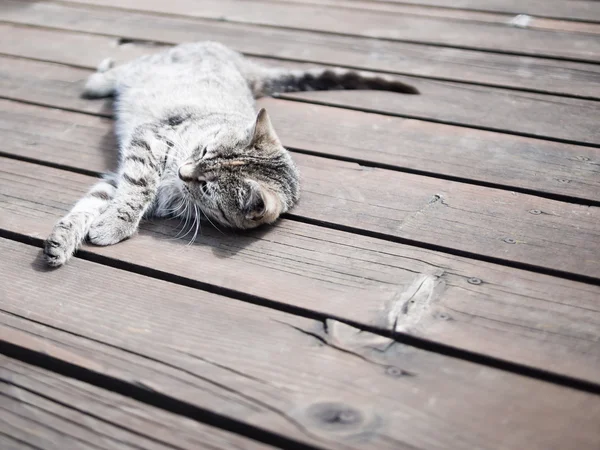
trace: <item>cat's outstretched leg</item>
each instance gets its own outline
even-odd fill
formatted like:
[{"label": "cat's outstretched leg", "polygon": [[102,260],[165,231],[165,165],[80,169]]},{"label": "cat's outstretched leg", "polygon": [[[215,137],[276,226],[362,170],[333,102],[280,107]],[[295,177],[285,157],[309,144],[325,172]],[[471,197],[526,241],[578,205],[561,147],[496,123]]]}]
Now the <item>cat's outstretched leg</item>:
[{"label": "cat's outstretched leg", "polygon": [[84,240],[93,221],[104,211],[115,194],[117,183],[113,178],[109,177],[99,182],[80,200],[76,204],[67,215],[58,221],[50,235],[45,242],[44,247],[44,255],[49,266],[58,267],[66,263],[71,256],[79,247]]},{"label": "cat's outstretched leg", "polygon": [[113,96],[115,93],[117,81],[117,69],[112,67],[115,65],[111,59],[104,59],[97,68],[97,71],[88,78],[83,91],[84,96],[90,98],[98,98]]},{"label": "cat's outstretched leg", "polygon": [[152,127],[142,126],[135,131],[129,144],[123,149],[121,166],[119,170],[118,188],[113,198],[103,212],[93,222],[88,233],[88,239],[92,244],[104,246],[115,244],[133,235],[136,231],[143,216],[155,199],[160,179],[160,167],[155,155],[164,150],[165,142],[157,137]]}]

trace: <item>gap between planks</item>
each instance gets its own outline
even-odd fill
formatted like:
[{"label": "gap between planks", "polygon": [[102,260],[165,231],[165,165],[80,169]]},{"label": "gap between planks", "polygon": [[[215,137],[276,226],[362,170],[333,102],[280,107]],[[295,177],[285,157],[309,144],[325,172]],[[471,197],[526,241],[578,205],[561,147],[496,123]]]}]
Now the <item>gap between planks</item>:
[{"label": "gap between planks", "polygon": [[[426,448],[447,448],[447,427],[460,436],[465,448],[496,448],[504,442],[504,448],[521,448],[532,439],[530,448],[547,449],[549,431],[552,444],[576,436],[583,448],[600,438],[597,428],[588,425],[600,411],[600,398],[556,386],[401,345],[384,338],[332,323],[324,330],[321,324],[259,307],[224,301],[216,296],[154,280],[140,281],[138,276],[80,260],[60,271],[46,271],[46,298],[32,293],[40,290],[27,279],[42,275],[29,260],[35,252],[6,240],[1,244],[17,252],[3,270],[14,281],[5,307],[27,314],[27,320],[3,314],[5,351],[24,360],[50,365],[50,369],[106,383],[129,396],[142,395],[149,401],[170,402],[168,408],[185,408],[205,420],[228,420],[289,435],[307,444],[335,442],[354,448],[420,448],[426,439],[433,439]],[[321,421],[328,421],[314,407],[324,403],[331,411],[348,410],[359,419],[343,427],[323,427]],[[89,282],[85,294],[78,288],[83,274],[94,279],[111,279],[111,284]],[[519,431],[520,439],[506,441],[504,413],[513,419],[510,436]],[[51,300],[66,297],[75,288],[80,294],[57,308]],[[127,307],[114,317],[112,311],[127,290]],[[579,417],[577,432],[563,420],[564,415]],[[228,408],[242,397],[253,402]],[[468,399],[470,412],[465,416],[462,402]],[[162,308],[168,308],[168,314],[155,314]],[[530,420],[543,410],[540,421]],[[227,401],[216,394],[227,391]],[[96,325],[111,322],[112,328]],[[248,406],[260,408],[247,413]],[[249,349],[242,343],[253,342]],[[246,317],[242,327],[239,317]],[[394,441],[385,440],[387,433]]]},{"label": "gap between planks", "polygon": [[[266,32],[262,28],[240,25],[235,27],[219,22],[210,22],[205,32],[192,21],[162,16],[153,17],[151,21],[143,15],[130,23],[120,23],[127,18],[117,14],[110,15],[105,11],[104,15],[93,9],[83,17],[71,9],[54,5],[45,4],[41,7],[54,7],[39,16],[8,15],[4,18],[5,24],[40,27],[50,30],[60,30],[100,36],[111,36],[128,41],[156,41],[155,29],[161,28],[161,38],[168,44],[201,40],[218,40],[246,54],[290,60],[342,66],[366,70],[378,70],[390,73],[403,73],[409,76],[422,76],[426,78],[501,87],[506,86],[536,92],[544,85],[543,94],[556,92],[583,98],[587,97],[598,98],[599,94],[590,94],[588,73],[597,72],[598,65],[562,62],[560,76],[553,75],[557,61],[536,56],[517,58],[510,56],[474,51],[441,48],[418,44],[387,43],[372,39],[344,37],[319,36],[315,33],[286,30]],[[2,40],[13,41],[12,46],[23,47],[29,38],[15,39],[9,32]],[[59,17],[70,15],[72,19],[66,22]],[[102,23],[110,21],[110,26]],[[565,83],[565,75],[570,82]]]},{"label": "gap between planks", "polygon": [[[264,98],[258,103],[268,109],[286,146],[299,152],[391,170],[534,195],[555,200],[586,205],[598,205],[600,201],[600,172],[596,169],[600,153],[597,149],[558,143],[540,139],[524,138],[454,126],[372,113],[354,112],[340,107],[308,106],[314,103],[293,102]],[[0,96],[17,102],[109,117],[113,114],[105,102],[80,100],[81,84],[90,71],[38,62],[20,58],[13,60],[0,57],[5,60]],[[134,56],[143,52],[136,48],[121,57]],[[358,128],[366,128],[370,133],[356,134]],[[431,163],[436,160],[436,172],[430,171]],[[313,128],[310,133],[302,132],[306,128]],[[411,148],[418,148],[419,152],[410,152]],[[378,140],[377,145],[372,141],[375,135]],[[488,164],[490,159],[497,162],[493,165]],[[98,171],[110,169],[102,166]]]},{"label": "gap between planks", "polygon": [[[304,199],[289,217],[317,225],[479,260],[491,262],[594,284],[599,283],[594,256],[595,246],[581,245],[582,236],[587,236],[587,241],[596,243],[593,217],[600,211],[596,208],[545,200],[538,197],[521,196],[514,193],[397,172],[362,167],[306,155],[297,155],[295,159],[304,175]],[[23,154],[27,160],[49,159],[67,167],[74,165],[67,155],[71,148],[79,149],[79,156],[75,161],[84,170],[95,166],[99,172],[113,169],[114,155],[114,142],[108,128],[109,121],[104,120],[90,125],[83,131],[88,145],[83,155],[92,157],[83,161],[77,136],[65,135],[58,139],[51,132],[43,145],[49,148],[56,145],[63,149],[60,156],[54,152],[37,153],[41,150],[36,139],[25,142],[13,131],[14,153]],[[548,251],[572,252],[573,247],[578,248],[578,256],[572,255],[560,260],[548,259]],[[393,186],[412,185],[411,193],[399,198]],[[29,122],[40,132],[38,120],[24,119],[22,131],[27,136]],[[469,241],[463,239],[465,227],[472,228]],[[44,108],[30,110],[29,115],[48,112]],[[485,216],[494,218],[494,226],[490,227],[485,220]],[[69,123],[80,119],[70,116]],[[390,187],[382,190],[381,182]],[[577,223],[577,231],[573,230],[573,223]],[[9,124],[7,130],[11,130],[15,127]],[[353,186],[362,187],[358,192]],[[473,203],[472,198],[481,199]]]},{"label": "gap between planks", "polygon": [[339,9],[332,15],[333,8],[307,3],[262,2],[258,0],[237,3],[230,0],[207,0],[199,10],[187,1],[172,2],[167,8],[162,2],[131,0],[69,0],[58,3],[91,9],[110,9],[126,11],[131,14],[166,15],[170,17],[222,22],[287,30],[296,30],[334,36],[372,38],[385,41],[422,44],[439,47],[518,55],[551,57],[563,60],[598,62],[590,48],[600,53],[600,45],[594,35],[569,32],[565,33],[514,27],[509,24],[494,24],[427,17],[423,16],[393,15],[384,12],[363,10]]},{"label": "gap between planks", "polygon": [[[491,360],[514,360],[532,366],[531,355],[545,359],[539,362],[547,372],[557,371],[556,355],[561,353],[562,373],[576,374],[584,378],[597,378],[596,359],[590,353],[597,347],[592,344],[582,361],[568,343],[575,338],[579,348],[596,333],[594,303],[598,288],[518,271],[505,267],[493,266],[355,236],[349,249],[339,243],[349,239],[341,233],[281,220],[276,227],[246,236],[233,234],[227,236],[210,231],[199,238],[194,248],[183,253],[177,243],[166,238],[174,235],[173,226],[163,221],[144,226],[136,238],[108,248],[86,247],[79,253],[82,257],[130,271],[237,298],[241,300],[315,318],[334,317],[366,329],[378,328],[385,334],[396,331],[416,337],[415,342],[433,342],[443,352],[451,346],[471,349],[466,354],[489,353],[491,343],[495,347]],[[4,237],[41,246],[40,235],[45,235],[55,220],[89,184],[87,177],[57,173],[41,167],[35,173],[45,181],[43,189],[30,184],[7,193],[17,208],[7,208],[2,225]],[[418,320],[416,326],[389,322],[395,312],[387,312],[391,305],[404,302],[401,292],[410,291],[417,275],[440,281],[444,295],[422,293],[429,312]],[[502,322],[520,324],[533,339],[520,337],[520,326],[503,327],[500,333],[488,333],[487,328],[497,329]],[[224,250],[232,246],[250,247],[251,252],[236,250],[223,262]],[[149,259],[142,254],[151,247],[162,257]],[[29,208],[25,198],[14,195],[21,191],[35,199]],[[12,173],[31,173],[17,169],[18,164],[9,164]],[[575,299],[576,307],[565,304],[563,299]],[[563,342],[554,338],[566,333],[570,337]],[[546,336],[548,330],[560,330],[560,334]],[[228,271],[241,274],[232,279],[227,276]],[[257,263],[257,258],[266,258],[266,265]],[[205,261],[205,266],[193,265],[199,259]],[[497,319],[500,313],[507,316],[499,323]],[[484,314],[484,304],[492,309]],[[259,280],[278,280],[266,284]],[[507,334],[513,346],[507,346]],[[489,300],[482,303],[480,296]],[[57,189],[57,180],[63,185]],[[552,313],[558,307],[562,312]]]},{"label": "gap between planks", "polygon": [[0,355],[0,389],[3,420],[0,429],[13,438],[34,447],[47,450],[80,449],[84,448],[161,450],[166,449],[199,449],[222,450],[241,449],[266,450],[272,447],[232,433],[186,418],[98,387],[58,373],[39,368],[35,360],[32,365]]}]

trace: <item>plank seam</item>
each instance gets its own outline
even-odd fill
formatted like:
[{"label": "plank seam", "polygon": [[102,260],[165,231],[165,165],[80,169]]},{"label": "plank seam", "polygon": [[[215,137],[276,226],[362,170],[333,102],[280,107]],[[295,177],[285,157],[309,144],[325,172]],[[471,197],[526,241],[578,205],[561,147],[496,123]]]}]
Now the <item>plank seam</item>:
[{"label": "plank seam", "polygon": [[[281,217],[298,222],[373,238],[452,255],[481,261],[541,274],[549,275],[573,281],[594,285],[600,285],[600,278],[570,272],[547,268],[531,264],[483,255],[466,251],[391,235],[384,233],[357,228],[318,219],[313,219],[291,213],[285,213]],[[70,166],[42,161],[32,158],[13,155],[0,151],[0,157],[5,157],[12,159],[82,174],[95,177],[100,177],[102,173],[75,168]]]},{"label": "plank seam", "polygon": [[[355,163],[365,167],[370,167],[428,177],[501,190],[511,192],[516,192],[566,203],[600,207],[600,200],[541,191],[537,190],[467,178],[393,165],[337,155],[293,147],[285,146],[291,152],[347,162]],[[97,177],[102,176],[100,172],[70,166],[13,154],[0,150],[0,157],[4,157],[82,174]],[[42,102],[37,102],[0,95],[0,99],[24,104],[61,110],[73,113],[112,119],[113,115],[85,111],[73,108],[57,106]],[[342,109],[353,109],[351,108],[343,108],[338,106],[322,103],[323,106],[334,107]],[[357,110],[359,111],[391,116],[395,116],[378,112]],[[301,103],[322,104],[311,101],[300,101]],[[297,100],[280,97],[278,98],[288,101],[295,101]]]},{"label": "plank seam", "polygon": [[[457,7],[415,3],[397,2],[393,2],[382,0],[367,0],[369,3],[391,5],[392,6],[399,5],[417,8],[433,10],[443,10],[462,11],[468,13],[482,13],[494,16],[501,16],[506,19],[506,22],[494,21],[488,21],[480,19],[437,16],[429,15],[413,12],[371,9],[364,6],[350,6],[356,0],[347,0],[347,4],[324,4],[319,6],[330,9],[341,9],[355,11],[360,11],[379,12],[385,14],[390,14],[400,16],[407,16],[438,20],[457,22],[461,23],[465,22],[469,23],[491,25],[506,27],[510,28],[508,21],[514,17],[523,13],[516,13],[488,10],[469,9],[462,7]],[[535,14],[535,18],[542,18],[557,21],[568,21],[578,23],[598,24],[599,22],[591,20],[578,19],[539,15]],[[527,26],[526,29],[533,30],[553,31],[566,33],[589,34],[596,34],[583,31],[561,30],[540,28],[535,26]],[[309,2],[305,2],[301,0],[288,0],[289,3],[293,3],[299,5],[316,5],[316,3]],[[282,5],[282,0],[261,0],[270,3]],[[144,10],[135,10],[139,12],[144,12]]]},{"label": "plank seam", "polygon": [[[532,52],[521,52],[505,50],[494,50],[490,48],[481,48],[462,45],[456,45],[433,42],[424,42],[405,39],[366,36],[357,34],[319,30],[312,30],[305,28],[286,26],[282,26],[257,22],[246,22],[224,18],[212,18],[206,17],[188,16],[180,14],[159,12],[155,11],[139,10],[131,8],[119,8],[110,6],[98,5],[85,5],[75,2],[71,2],[64,0],[55,0],[47,2],[56,4],[63,5],[82,10],[90,9],[109,10],[117,12],[129,12],[147,16],[170,17],[178,19],[183,19],[201,23],[203,21],[218,23],[224,23],[259,28],[265,28],[281,30],[289,30],[297,32],[318,34],[388,42],[398,42],[417,45],[475,51],[496,54],[502,54],[518,56],[525,56],[537,58],[544,58],[561,61],[578,62],[593,64],[600,64],[596,60],[544,55]],[[486,25],[496,25],[490,24],[486,23]]]},{"label": "plank seam", "polygon": [[600,286],[600,278],[576,273],[547,268],[531,264],[494,257],[451,248],[386,234],[382,233],[329,222],[322,220],[308,218],[290,213],[286,213],[281,217],[299,222],[364,236],[392,242],[466,258],[513,268],[552,276],[573,281],[580,282],[592,285]]},{"label": "plank seam", "polygon": [[[324,326],[329,318],[364,331],[391,339],[397,342],[427,351],[512,373],[534,379],[593,394],[600,395],[600,384],[570,376],[558,374],[541,369],[460,348],[393,330],[384,330],[332,315],[328,315],[304,308],[264,298],[258,296],[196,280],[144,266],[100,255],[84,250],[79,250],[74,257],[95,263],[145,276],[167,282],[200,290],[244,302],[321,322]],[[0,237],[41,248],[44,240],[38,238],[0,229]],[[53,328],[49,325],[29,318],[5,311],[8,314]],[[88,339],[92,338],[60,329],[58,330]],[[95,341],[107,345],[101,341]]]},{"label": "plank seam", "polygon": [[69,378],[84,382],[175,414],[261,442],[269,445],[292,450],[321,450],[318,447],[306,444],[223,415],[155,391],[151,391],[138,385],[126,382],[114,377],[79,366],[43,353],[31,350],[3,340],[0,343],[0,353],[30,365],[42,368]]},{"label": "plank seam", "polygon": [[502,134],[512,135],[560,143],[576,145],[594,148],[600,148],[600,143],[590,143],[567,139],[538,135],[531,133],[500,129],[496,128],[444,120],[425,117],[410,114],[406,114],[382,111],[369,108],[346,105],[344,106],[330,102],[291,96],[286,94],[272,94],[273,98],[304,103],[337,108],[382,115],[386,116],[420,120],[426,122],[455,126],[465,128],[494,132]]},{"label": "plank seam", "polygon": [[[474,12],[496,14],[502,14],[514,16],[522,13],[519,12],[511,12],[511,13],[499,11],[474,8],[468,8],[451,6],[447,5],[443,6],[426,4],[396,1],[376,0],[369,0],[370,2],[387,4],[392,5],[418,6],[419,7],[434,9],[440,8],[441,9],[449,9],[459,11]],[[535,17],[540,18],[583,23],[596,24],[600,23],[600,21],[580,19],[573,18],[544,15],[535,14]]]},{"label": "plank seam", "polygon": [[[334,64],[303,59],[299,58],[271,57],[259,54],[244,52],[240,52],[246,56],[271,62],[275,61],[288,62],[303,64],[309,64],[322,67],[343,68],[364,72],[405,77],[415,79],[419,79],[464,85],[468,85],[501,89],[516,92],[523,92],[544,95],[549,95],[564,98],[569,98],[577,100],[600,101],[600,96],[591,96],[557,92],[541,89],[511,86],[495,83],[488,83],[475,81],[471,81],[428,75],[422,75],[398,71],[370,68],[345,64]],[[33,61],[51,64],[85,70],[94,71],[95,67],[64,62],[60,62],[48,59],[19,55],[11,54],[0,52],[0,56],[9,58]],[[159,46],[173,46],[177,43],[155,41],[139,39],[132,39],[118,38],[119,42],[123,42],[137,44],[153,44]],[[83,33],[92,35],[107,36],[91,33]],[[0,19],[0,24],[4,23]],[[38,28],[47,28],[45,27],[35,27]],[[57,29],[50,28],[52,31]]]}]

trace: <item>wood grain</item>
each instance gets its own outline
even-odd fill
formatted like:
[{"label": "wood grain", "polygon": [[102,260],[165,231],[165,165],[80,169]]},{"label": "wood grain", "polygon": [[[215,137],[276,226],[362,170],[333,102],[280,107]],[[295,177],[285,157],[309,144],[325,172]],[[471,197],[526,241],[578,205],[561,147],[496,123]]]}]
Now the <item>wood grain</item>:
[{"label": "wood grain", "polygon": [[[132,44],[118,45],[119,38],[175,43],[203,40],[216,40],[248,54],[398,73],[436,78],[529,89],[553,93],[574,95],[589,98],[600,98],[600,67],[595,64],[579,63],[534,57],[516,56],[457,49],[343,36],[328,35],[287,29],[265,28],[247,25],[195,20],[168,16],[164,17],[97,9],[83,10],[64,5],[43,3],[32,4],[4,0],[0,15],[1,20],[28,25],[58,28],[86,33],[99,33],[107,36],[83,35],[86,43],[95,47],[69,46],[70,52],[64,52],[58,43],[66,39],[78,39],[73,34],[41,29],[27,29],[0,23],[0,47],[4,53],[38,57],[42,59],[60,57],[57,61],[73,63],[74,58],[83,58],[94,68],[103,57],[119,55],[128,51]],[[156,29],[162,30],[157,38]]]},{"label": "wood grain", "polygon": [[[444,7],[439,7],[390,1],[350,0],[294,0],[297,2],[320,5],[325,5],[337,8],[349,8],[361,10],[381,11],[398,14],[406,14],[439,18],[444,19],[453,19],[474,21],[506,25],[514,23],[518,16],[513,13],[472,10],[453,8],[451,4]],[[518,22],[520,27],[539,29],[592,33],[596,34],[600,33],[600,23],[586,22],[534,16],[528,16],[527,22]],[[289,0],[270,0],[285,3]]]},{"label": "wood grain", "polygon": [[127,382],[136,382],[154,391],[305,443],[344,449],[446,449],[451,432],[453,448],[558,449],[570,448],[591,449],[600,442],[600,397],[405,346],[333,321],[324,329],[322,323],[259,307],[79,260],[58,271],[47,272],[31,262],[38,250],[12,242],[3,242],[2,276],[11,282],[5,285],[6,299],[3,304],[13,315],[0,314],[2,338],[7,341]]},{"label": "wood grain", "polygon": [[269,449],[273,447],[198,422],[148,405],[121,395],[0,355],[1,398],[0,408],[3,419],[0,424],[0,432],[9,435],[15,440],[38,448],[59,450],[80,448],[127,449],[224,449]]},{"label": "wood grain", "polygon": [[241,2],[233,0],[204,0],[201,4],[188,0],[172,0],[168,4],[160,0],[69,0],[74,4],[110,7],[164,14],[178,14],[183,16],[242,23],[299,29],[310,31],[414,42],[497,52],[507,52],[533,56],[539,55],[596,62],[600,54],[600,41],[597,36],[581,33],[567,33],[514,27],[509,24],[490,24],[477,22],[434,18],[414,15],[396,14],[373,10],[357,10],[291,2],[284,3],[255,0]]},{"label": "wood grain", "polygon": [[[477,127],[511,133],[523,134],[541,138],[551,138],[577,143],[600,145],[600,132],[597,126],[597,119],[600,115],[600,103],[596,101],[568,98],[463,84],[419,79],[403,79],[407,82],[417,87],[422,94],[410,96],[379,91],[347,91],[313,92],[297,94],[286,94],[281,98],[296,99],[344,107],[348,107],[462,126]],[[27,62],[21,63],[7,60],[7,70],[13,73],[26,72]],[[85,41],[80,41],[79,51],[74,51],[70,59],[83,52],[90,53]],[[60,38],[57,42],[47,41],[39,49],[61,43]],[[78,65],[84,65],[89,56],[80,59]],[[57,54],[55,49],[43,58],[47,59],[53,54]],[[155,50],[146,48],[136,54]]]},{"label": "wood grain", "polygon": [[385,0],[394,3],[411,4],[453,8],[459,8],[480,11],[487,11],[500,12],[512,14],[528,14],[535,16],[550,17],[597,22],[600,22],[600,6],[596,0],[571,0],[567,1],[557,0],[529,0],[525,2],[518,0]]},{"label": "wood grain", "polygon": [[[600,337],[599,287],[500,266],[281,219],[275,226],[241,234],[221,233],[205,225],[194,246],[187,246],[187,241],[173,239],[179,230],[176,222],[164,221],[146,222],[137,236],[116,246],[102,248],[87,246],[84,251],[110,258],[112,262],[175,275],[180,279],[258,298],[267,304],[299,308],[385,330],[394,330],[502,359],[600,383],[600,349],[597,342]],[[56,220],[87,190],[93,178],[18,161],[2,160],[0,183],[0,229],[44,239]],[[12,258],[4,257],[9,266]]]},{"label": "wood grain", "polygon": [[446,124],[474,127],[501,132],[513,133],[542,139],[547,138],[570,143],[600,146],[600,127],[597,126],[600,115],[600,102],[530,93],[509,91],[487,87],[427,80],[411,80],[411,84],[419,90],[420,95],[410,95],[392,94],[382,91],[330,91],[283,94],[279,98],[298,99],[315,103],[372,112],[383,113],[424,120],[429,120]]},{"label": "wood grain", "polygon": [[[267,108],[279,134],[286,146],[328,156],[342,157],[368,164],[375,164],[503,186],[509,189],[521,188],[538,192],[579,198],[583,201],[600,201],[600,149],[546,141],[446,125],[275,99],[266,98],[259,101],[259,106]],[[0,96],[62,108],[103,115],[111,115],[110,102],[85,100],[80,97],[83,83],[89,71],[36,62],[0,57]],[[47,120],[49,115],[57,115],[35,108],[25,109],[24,116],[39,114],[38,120]],[[9,120],[22,107],[4,103],[3,112]],[[37,133],[37,121],[21,117],[31,133]],[[91,164],[90,170],[102,171],[108,169],[107,165]],[[70,164],[73,159],[65,154],[64,164]],[[67,115],[64,120],[76,120]],[[35,150],[44,153],[44,147]]]}]

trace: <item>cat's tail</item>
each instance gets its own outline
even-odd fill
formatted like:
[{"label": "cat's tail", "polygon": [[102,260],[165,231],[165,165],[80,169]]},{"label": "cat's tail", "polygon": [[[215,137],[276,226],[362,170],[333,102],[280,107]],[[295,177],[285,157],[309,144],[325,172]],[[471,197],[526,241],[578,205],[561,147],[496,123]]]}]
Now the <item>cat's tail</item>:
[{"label": "cat's tail", "polygon": [[406,94],[418,94],[419,92],[416,88],[393,78],[369,74],[347,69],[338,68],[298,70],[292,70],[269,68],[261,68],[260,73],[252,77],[251,84],[255,97],[259,97],[278,93],[308,91],[341,90],[379,90],[395,92]]}]

